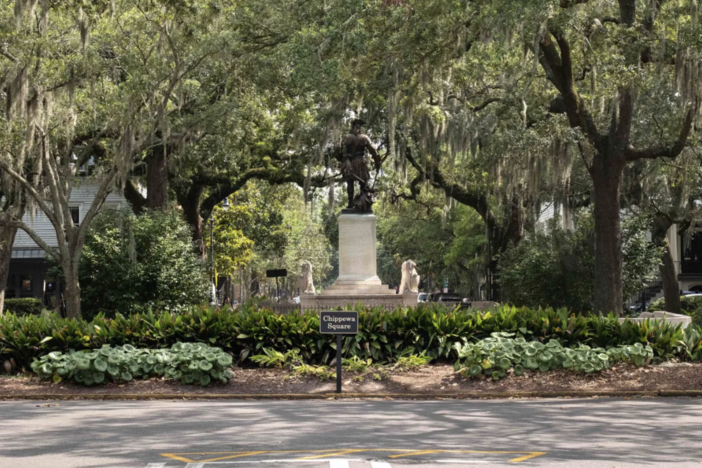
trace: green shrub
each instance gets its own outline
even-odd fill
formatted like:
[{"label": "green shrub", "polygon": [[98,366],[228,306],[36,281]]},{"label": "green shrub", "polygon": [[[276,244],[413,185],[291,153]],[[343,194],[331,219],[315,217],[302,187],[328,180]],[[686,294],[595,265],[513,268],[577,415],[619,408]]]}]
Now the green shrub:
[{"label": "green shrub", "polygon": [[88,386],[105,383],[109,381],[131,381],[134,377],[147,378],[153,376],[160,376],[180,381],[185,384],[198,383],[204,387],[214,380],[226,383],[233,375],[228,368],[233,362],[231,356],[221,350],[198,343],[176,343],[169,349],[138,349],[130,345],[126,345],[114,348],[106,345],[99,349],[78,351],[70,350],[68,355],[56,350],[33,362],[31,368],[41,378],[59,382],[64,379]]},{"label": "green shrub", "polygon": [[285,353],[267,348],[263,348],[264,354],[252,356],[249,359],[263,367],[282,368],[288,368],[296,362],[301,360],[299,353],[296,349],[290,350]]},{"label": "green shrub", "polygon": [[692,361],[698,361],[702,360],[702,329],[696,326],[690,326],[683,331],[683,338],[679,343],[679,356],[684,359]]},{"label": "green shrub", "polygon": [[467,377],[478,377],[484,374],[490,376],[495,380],[502,379],[510,368],[514,368],[514,375],[522,375],[525,369],[545,372],[550,370],[563,368],[588,373],[604,370],[619,361],[630,361],[639,366],[649,363],[653,357],[653,348],[639,344],[612,347],[608,349],[591,347],[583,344],[570,348],[565,348],[556,340],[550,340],[544,343],[537,341],[527,341],[521,337],[514,339],[512,333],[493,333],[491,337],[476,342],[457,345],[458,355],[454,368]]},{"label": "green shrub", "polygon": [[[98,315],[93,321],[63,319],[55,313],[39,316],[18,316],[9,313],[0,318],[0,360],[15,358],[18,368],[27,367],[34,360],[51,352],[99,348],[104,345],[119,346],[129,344],[137,348],[167,348],[178,342],[202,343],[219,347],[244,364],[251,362],[247,357],[264,354],[264,348],[285,354],[294,349],[307,364],[330,364],[335,357],[335,336],[319,334],[319,320],[316,312],[295,313],[277,316],[272,310],[243,306],[236,310],[195,307],[183,313],[145,313],[126,316],[118,315],[112,320]],[[625,322],[620,324],[616,316],[575,315],[564,310],[505,307],[486,313],[467,310],[455,310],[432,303],[405,310],[399,309],[392,311],[359,307],[359,334],[342,337],[342,357],[393,363],[402,357],[423,354],[435,360],[454,362],[457,356],[456,343],[474,342],[489,337],[495,332],[512,333],[529,341],[546,342],[556,338],[565,348],[582,344],[602,348],[639,343],[651,346],[656,357],[662,359],[674,357],[689,359],[681,346],[683,333],[680,327],[648,320],[641,323]]]},{"label": "green shrub", "polygon": [[314,377],[322,381],[330,380],[334,378],[336,374],[330,367],[323,365],[317,366],[305,363],[297,349],[290,350],[284,353],[263,347],[264,354],[252,356],[249,359],[263,367],[280,368],[284,368],[291,371],[293,376],[302,377]]},{"label": "green shrub", "polygon": [[[537,231],[516,245],[509,248],[501,257],[499,262],[500,274],[499,282],[503,299],[518,306],[537,307],[542,304],[583,312],[591,310],[594,284],[589,278],[594,277],[594,222],[589,210],[581,210],[576,215],[574,231],[562,229],[556,217],[549,221],[547,229],[543,232]],[[649,222],[646,217],[629,217],[622,224],[623,284],[625,297],[629,297],[644,288],[645,284],[658,269],[658,263],[662,252],[648,240]]]},{"label": "green shrub", "polygon": [[393,370],[406,371],[411,371],[416,370],[430,363],[432,358],[423,354],[421,355],[413,355],[400,357],[397,361],[393,367]]},{"label": "green shrub", "polygon": [[369,367],[373,365],[372,359],[361,359],[356,356],[346,359],[342,358],[342,367],[344,371],[351,372],[358,372],[363,373],[367,371]]},{"label": "green shrub", "polygon": [[43,309],[43,305],[41,300],[33,298],[6,298],[4,303],[5,307],[5,312],[9,313],[13,313],[17,315],[40,315]]},{"label": "green shrub", "polygon": [[85,318],[91,319],[101,312],[110,317],[114,317],[118,311],[125,313],[142,312],[150,309],[177,312],[184,310],[188,305],[206,303],[209,283],[207,270],[203,261],[195,251],[189,226],[183,219],[182,213],[175,211],[148,211],[137,217],[130,211],[107,210],[96,218],[86,239],[80,262],[79,275],[82,292],[82,312]]}]

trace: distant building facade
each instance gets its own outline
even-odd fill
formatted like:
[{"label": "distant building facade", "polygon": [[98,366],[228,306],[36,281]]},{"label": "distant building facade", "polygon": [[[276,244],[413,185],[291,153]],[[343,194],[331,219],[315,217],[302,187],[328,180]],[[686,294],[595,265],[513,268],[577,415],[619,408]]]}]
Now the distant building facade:
[{"label": "distant building facade", "polygon": [[[46,252],[34,242],[26,232],[18,230],[13,246],[8,279],[5,291],[5,298],[35,298],[43,300],[46,306],[51,305],[51,297],[59,297],[61,292],[61,285],[59,280],[49,275],[48,271],[50,267]],[[70,196],[69,205],[74,223],[79,225],[91,205],[97,192],[97,186],[86,183],[73,189]],[[22,220],[32,228],[42,240],[52,247],[58,247],[55,229],[47,217],[39,208],[33,213],[26,213]],[[118,191],[109,194],[102,209],[119,209],[127,206],[126,201]]]}]

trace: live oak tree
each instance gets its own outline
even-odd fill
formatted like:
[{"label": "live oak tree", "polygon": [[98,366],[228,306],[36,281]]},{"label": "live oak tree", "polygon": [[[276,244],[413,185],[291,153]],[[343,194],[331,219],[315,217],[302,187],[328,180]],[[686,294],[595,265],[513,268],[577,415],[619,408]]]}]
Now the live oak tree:
[{"label": "live oak tree", "polygon": [[[51,103],[54,97],[62,92],[61,86],[47,90],[54,82],[41,66],[51,68],[55,61],[43,51],[33,46],[36,42],[45,41],[48,32],[45,21],[35,23],[27,20],[29,7],[21,2],[15,12],[8,3],[0,9],[0,20],[7,28],[3,38],[5,43],[0,53],[0,100],[5,111],[0,117],[0,157],[16,171],[26,171],[32,174],[28,182],[36,187],[41,166],[41,140],[50,125],[56,125],[62,118],[55,118]],[[3,171],[0,175],[0,190],[2,198],[1,219],[21,219],[28,207],[33,208],[33,203],[25,194],[23,185]],[[6,223],[0,226],[0,315],[4,309],[5,287],[7,283],[13,244],[18,227]],[[50,12],[44,9],[41,13],[44,19]]]},{"label": "live oak tree", "polygon": [[[561,98],[569,126],[576,130],[575,139],[593,182],[596,241],[595,252],[595,310],[599,312],[618,312],[623,304],[622,289],[622,253],[620,204],[622,175],[627,165],[642,159],[675,158],[681,153],[686,144],[698,111],[698,83],[688,81],[698,68],[698,50],[694,47],[695,33],[700,34],[696,19],[698,6],[694,2],[684,9],[670,2],[656,1],[646,5],[635,0],[576,2],[561,0],[560,4],[543,17],[540,29],[534,31],[538,46],[538,60],[548,80]],[[577,88],[576,77],[584,70],[592,75],[592,89],[583,93]],[[598,100],[601,108],[599,113],[591,110]],[[656,118],[666,119],[665,123],[656,125]]]},{"label": "live oak tree", "polygon": [[[288,71],[292,66],[295,72],[306,67],[291,63],[291,57],[283,51],[292,37],[304,30],[313,20],[306,5],[298,5],[292,9],[274,3],[253,1],[245,4],[231,3],[217,13],[226,17],[226,50],[189,75],[186,83],[173,94],[171,108],[168,114],[170,138],[158,133],[155,144],[144,154],[144,164],[135,167],[131,183],[126,186],[125,194],[137,212],[144,206],[163,209],[171,196],[182,208],[186,219],[192,227],[194,241],[200,250],[203,244],[203,221],[210,217],[215,206],[253,180],[262,180],[274,185],[293,183],[308,187],[324,185],[326,177],[313,173],[318,165],[310,170],[310,155],[317,152],[314,133],[323,133],[323,121],[318,116],[314,106],[320,101],[308,98],[309,83],[300,83]],[[135,190],[133,182],[143,182],[147,188],[145,197]],[[186,41],[176,47],[192,48],[191,41]],[[186,25],[189,18],[180,18]],[[315,6],[310,11],[318,12]]]},{"label": "live oak tree", "polygon": [[[461,180],[447,170],[453,163],[452,156],[464,154],[467,146],[480,148],[502,140],[502,157],[496,144],[493,148],[494,162],[493,183],[507,194],[534,193],[533,174],[538,174],[539,165],[523,170],[526,165],[504,165],[520,158],[536,162],[535,153],[547,156],[544,143],[534,149],[508,141],[527,142],[530,131],[561,146],[548,165],[562,167],[553,173],[568,174],[577,154],[591,179],[596,234],[594,308],[599,313],[619,312],[623,303],[622,289],[621,190],[623,171],[636,161],[677,157],[688,142],[699,110],[699,27],[697,3],[578,0],[544,1],[526,4],[498,0],[477,2],[403,2],[354,12],[339,35],[327,37],[326,50],[332,50],[336,42],[348,44],[338,61],[348,65],[346,72],[364,92],[364,102],[384,104],[383,116],[387,123],[390,148],[406,145],[416,151],[426,179],[432,181],[431,169],[438,168],[449,186]],[[491,122],[469,117],[497,106],[502,112],[492,111]],[[525,199],[517,196],[517,203],[523,206]],[[360,86],[365,77],[371,84]],[[506,197],[507,207],[514,198]]]},{"label": "live oak tree", "polygon": [[[205,8],[189,9],[178,3],[148,3],[135,0],[112,5],[97,4],[85,9],[79,5],[42,5],[40,25],[47,30],[46,36],[33,36],[34,43],[22,44],[11,55],[42,49],[53,58],[52,67],[39,68],[39,62],[26,58],[25,67],[35,66],[45,74],[42,89],[69,88],[51,103],[60,113],[59,125],[45,128],[42,134],[36,172],[31,170],[32,166],[15,167],[11,157],[0,160],[3,175],[15,181],[52,224],[56,232],[58,249],[52,248],[22,221],[21,213],[8,213],[1,219],[4,226],[24,229],[37,244],[60,264],[65,282],[66,311],[70,317],[80,317],[80,287],[78,277],[78,264],[87,231],[109,192],[122,185],[135,159],[161,141],[160,136],[169,134],[168,116],[175,92],[202,63],[223,49],[222,22],[213,21],[217,13]],[[69,202],[71,190],[82,182],[82,169],[89,171],[87,181],[97,186],[95,197],[79,225],[75,225],[71,217]],[[24,2],[19,1],[17,28],[21,28]],[[178,48],[175,44],[189,42],[192,47]],[[56,47],[55,53],[51,54],[42,47]],[[177,19],[188,15],[188,25]]]},{"label": "live oak tree", "polygon": [[648,161],[636,172],[641,175],[627,183],[637,186],[638,199],[636,203],[644,213],[651,218],[651,236],[654,243],[663,250],[659,267],[665,302],[665,310],[675,313],[680,313],[681,308],[679,284],[677,280],[677,271],[668,237],[670,232],[675,236],[685,237],[685,232],[693,228],[702,215],[699,206],[701,198],[699,148],[691,145],[672,163],[663,159]]}]

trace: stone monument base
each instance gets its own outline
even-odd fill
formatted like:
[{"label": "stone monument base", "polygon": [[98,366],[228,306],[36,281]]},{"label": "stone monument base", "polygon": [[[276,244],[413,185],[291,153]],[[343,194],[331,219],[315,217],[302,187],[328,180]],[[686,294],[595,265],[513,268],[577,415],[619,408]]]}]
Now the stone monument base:
[{"label": "stone monument base", "polygon": [[418,293],[395,294],[395,290],[383,284],[377,275],[376,264],[376,217],[370,212],[359,213],[346,210],[339,217],[339,276],[333,285],[323,291],[320,295],[302,294],[300,298],[302,309],[326,310],[360,303],[368,307],[379,306],[387,308],[394,308],[400,306],[417,306]]},{"label": "stone monument base", "polygon": [[637,323],[641,323],[648,319],[653,320],[657,320],[660,322],[666,322],[671,325],[675,326],[676,325],[681,324],[683,329],[691,325],[692,317],[681,314],[679,314],[663,311],[655,311],[653,312],[642,312],[639,317],[633,318],[619,318],[619,322],[623,323],[628,320]]},{"label": "stone monument base", "polygon": [[393,309],[397,307],[416,307],[418,300],[418,293],[406,292],[403,294],[395,294],[394,290],[390,289],[385,286],[387,293],[364,292],[361,290],[350,290],[346,291],[340,290],[338,294],[326,294],[329,290],[325,290],[322,294],[318,295],[310,294],[301,294],[300,301],[302,310],[332,310],[349,306],[354,306],[359,303],[363,304],[366,307],[382,307],[388,309]]}]

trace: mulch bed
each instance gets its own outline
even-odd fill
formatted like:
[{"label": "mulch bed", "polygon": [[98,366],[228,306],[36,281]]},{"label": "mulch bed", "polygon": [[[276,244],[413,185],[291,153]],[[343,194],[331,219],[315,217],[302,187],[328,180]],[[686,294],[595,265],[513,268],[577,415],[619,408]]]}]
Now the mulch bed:
[{"label": "mulch bed", "polygon": [[[630,364],[622,364],[598,373],[578,374],[565,370],[546,372],[529,372],[519,377],[510,374],[499,382],[488,378],[479,380],[464,378],[454,372],[452,365],[431,365],[412,372],[390,372],[380,381],[373,377],[373,371],[365,374],[344,373],[344,393],[443,394],[513,392],[559,392],[578,391],[601,392],[640,391],[675,391],[702,390],[702,363],[667,363],[657,366],[636,367]],[[314,378],[300,378],[291,376],[289,372],[279,369],[248,369],[234,368],[234,378],[227,384],[214,384],[207,387],[181,385],[177,382],[159,379],[136,380],[127,384],[110,383],[102,386],[86,387],[71,383],[56,384],[39,380],[35,377],[16,377],[0,376],[0,399],[4,396],[35,395],[61,395],[178,394],[198,396],[230,394],[322,394],[335,392],[335,380],[322,382]]]}]

